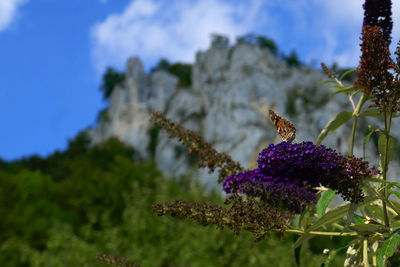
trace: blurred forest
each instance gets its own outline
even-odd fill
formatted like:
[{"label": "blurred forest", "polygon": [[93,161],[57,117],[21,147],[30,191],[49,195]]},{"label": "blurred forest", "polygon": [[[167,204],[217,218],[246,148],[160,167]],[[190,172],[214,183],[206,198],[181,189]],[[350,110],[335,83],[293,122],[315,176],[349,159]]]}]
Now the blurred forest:
[{"label": "blurred forest", "polygon": [[[0,221],[0,266],[107,266],[95,258],[97,253],[104,253],[126,258],[143,266],[266,266],[273,262],[275,266],[296,266],[293,248],[293,238],[290,236],[282,241],[275,236],[255,244],[250,234],[243,232],[238,236],[233,235],[228,229],[218,230],[213,226],[203,227],[193,222],[169,217],[159,217],[152,213],[151,205],[155,202],[171,201],[176,199],[205,201],[222,204],[223,199],[219,191],[205,191],[196,180],[190,177],[166,178],[157,170],[153,162],[133,162],[134,149],[123,144],[116,139],[112,139],[95,147],[89,148],[89,137],[83,132],[70,142],[67,151],[55,153],[46,158],[34,156],[11,162],[0,161],[0,213],[3,217]],[[322,239],[302,249],[302,261],[305,266],[320,266],[324,259],[320,252],[334,241]]]}]

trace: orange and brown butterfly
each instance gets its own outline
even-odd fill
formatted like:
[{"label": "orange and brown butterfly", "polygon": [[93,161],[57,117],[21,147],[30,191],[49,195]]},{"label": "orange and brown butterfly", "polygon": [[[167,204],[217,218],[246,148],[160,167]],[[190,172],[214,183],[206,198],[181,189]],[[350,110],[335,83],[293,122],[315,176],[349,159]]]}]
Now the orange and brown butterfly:
[{"label": "orange and brown butterfly", "polygon": [[269,109],[269,113],[272,123],[276,126],[277,130],[283,141],[290,142],[291,142],[295,139],[296,135],[296,129],[294,125],[288,120],[276,114],[273,110]]}]

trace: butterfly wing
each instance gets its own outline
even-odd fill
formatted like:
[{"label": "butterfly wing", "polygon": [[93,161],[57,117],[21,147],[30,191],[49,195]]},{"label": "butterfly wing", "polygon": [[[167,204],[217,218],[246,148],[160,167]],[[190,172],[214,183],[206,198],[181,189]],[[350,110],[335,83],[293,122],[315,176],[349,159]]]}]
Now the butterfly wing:
[{"label": "butterfly wing", "polygon": [[296,133],[296,129],[294,125],[288,120],[278,115],[272,110],[270,108],[269,112],[270,118],[273,124],[276,126],[278,133],[281,137],[283,141],[287,142],[291,142],[295,139]]}]

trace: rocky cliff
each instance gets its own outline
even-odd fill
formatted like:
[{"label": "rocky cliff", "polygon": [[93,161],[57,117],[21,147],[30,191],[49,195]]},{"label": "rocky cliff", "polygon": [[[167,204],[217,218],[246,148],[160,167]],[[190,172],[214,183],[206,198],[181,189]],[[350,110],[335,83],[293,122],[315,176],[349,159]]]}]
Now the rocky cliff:
[{"label": "rocky cliff", "polygon": [[[305,66],[291,67],[285,62],[276,58],[270,51],[251,44],[240,44],[232,47],[224,46],[212,46],[208,50],[198,52],[192,70],[192,86],[188,88],[178,87],[178,78],[164,71],[156,71],[148,75],[144,71],[141,61],[137,58],[128,59],[124,82],[115,87],[110,97],[107,118],[100,121],[97,128],[90,131],[94,143],[100,142],[110,137],[115,136],[132,145],[140,152],[141,157],[145,159],[152,155],[148,144],[155,141],[150,138],[151,125],[149,121],[151,110],[157,110],[165,112],[167,116],[202,135],[205,140],[214,144],[217,150],[226,152],[247,167],[254,167],[258,153],[271,142],[281,142],[273,125],[266,118],[269,107],[291,120],[297,127],[296,141],[315,140],[321,130],[333,115],[344,109],[351,109],[344,95],[332,95],[333,89],[317,83],[328,79],[323,72]],[[174,140],[169,140],[164,132],[160,132],[156,141],[154,154],[158,167],[163,171],[171,175],[181,174],[188,170],[190,164],[181,146]],[[342,153],[348,152],[348,142],[351,125],[347,124],[325,140],[324,144],[335,148]],[[199,173],[206,183],[212,183],[216,176],[210,175],[204,170]],[[362,140],[358,140],[358,149],[355,154],[361,156]],[[370,143],[367,150],[375,154],[375,147]],[[360,127],[366,127],[365,123],[361,122]]]}]

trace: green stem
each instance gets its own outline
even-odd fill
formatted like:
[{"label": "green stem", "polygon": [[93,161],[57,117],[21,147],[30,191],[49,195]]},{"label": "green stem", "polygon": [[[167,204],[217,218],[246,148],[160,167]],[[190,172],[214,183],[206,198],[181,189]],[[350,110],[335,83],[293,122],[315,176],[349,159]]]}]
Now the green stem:
[{"label": "green stem", "polygon": [[[384,133],[386,137],[385,144],[383,159],[383,180],[386,181],[387,179],[388,159],[389,148],[390,132],[392,115],[392,111],[390,107],[389,116],[387,117],[386,109],[384,112],[385,125],[385,129]],[[383,201],[383,209],[385,224],[388,227],[390,227],[387,210],[387,206],[385,201]],[[387,200],[388,194],[387,185],[385,182],[384,187],[384,196]]]},{"label": "green stem", "polygon": [[365,239],[363,241],[363,266],[365,267],[369,267],[368,254],[368,241],[369,240]]},{"label": "green stem", "polygon": [[363,105],[367,100],[368,99],[368,95],[364,94],[363,93],[358,103],[356,108],[353,112],[353,117],[354,117],[353,121],[351,137],[350,142],[350,147],[349,156],[353,156],[354,146],[355,135],[357,123],[359,116],[360,111]]},{"label": "green stem", "polygon": [[356,232],[326,232],[314,231],[306,232],[299,230],[291,229],[289,229],[284,232],[303,234],[307,234],[325,236],[357,236],[360,235]]}]

